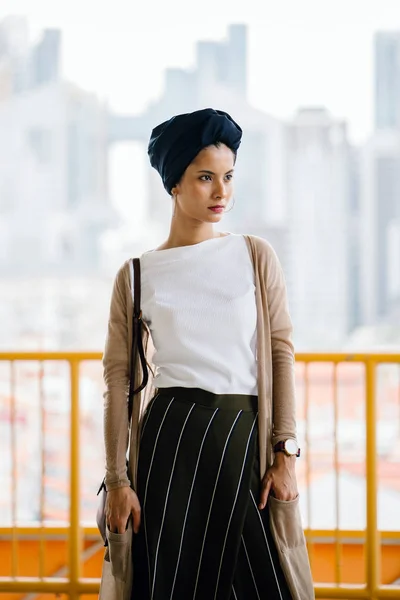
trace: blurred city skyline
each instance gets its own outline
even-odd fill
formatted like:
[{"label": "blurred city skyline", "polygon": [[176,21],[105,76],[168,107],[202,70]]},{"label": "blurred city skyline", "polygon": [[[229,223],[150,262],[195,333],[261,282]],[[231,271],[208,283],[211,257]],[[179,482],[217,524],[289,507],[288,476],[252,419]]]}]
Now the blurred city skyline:
[{"label": "blurred city skyline", "polygon": [[89,3],[72,2],[62,5],[43,0],[1,0],[0,5],[0,20],[11,14],[27,16],[33,37],[38,36],[44,27],[61,28],[63,39],[62,72],[65,78],[108,101],[111,109],[118,112],[140,113],[162,93],[165,68],[193,68],[195,61],[195,45],[198,40],[224,40],[229,24],[240,22],[248,25],[249,39],[248,76],[248,97],[250,104],[276,118],[292,119],[298,108],[305,106],[325,106],[333,117],[347,122],[350,142],[363,143],[373,131],[373,38],[377,30],[400,30],[400,13],[398,0],[340,1],[328,4],[312,0],[257,3],[252,0],[243,6],[234,6],[223,0],[217,6],[207,0],[194,9],[189,19],[184,1],[174,0],[155,9],[151,4],[138,6],[119,0],[113,3],[112,10]]},{"label": "blurred city skyline", "polygon": [[[293,105],[290,118],[283,118],[266,107],[257,108],[249,95],[250,72],[257,67],[262,86],[276,91],[267,63],[254,61],[254,25],[229,18],[222,33],[210,39],[211,31],[220,28],[217,22],[201,38],[178,23],[163,30],[178,38],[170,45],[181,50],[180,66],[172,66],[152,20],[135,42],[147,35],[146,52],[132,54],[114,42],[113,18],[108,32],[100,28],[102,45],[91,36],[101,19],[86,25],[84,10],[79,25],[86,35],[86,48],[82,48],[77,35],[74,53],[82,58],[82,68],[90,60],[94,71],[102,70],[108,101],[93,86],[93,77],[81,83],[65,71],[65,58],[72,55],[66,46],[65,15],[49,15],[38,35],[28,35],[38,24],[29,13],[0,20],[0,208],[0,269],[10,277],[10,289],[3,295],[17,298],[18,305],[4,305],[4,316],[11,310],[8,333],[9,340],[34,329],[30,344],[79,345],[79,327],[71,327],[72,320],[88,317],[88,305],[79,303],[96,284],[100,285],[91,338],[85,326],[85,344],[98,342],[107,305],[107,280],[124,260],[158,245],[168,232],[171,205],[159,177],[147,162],[146,147],[152,127],[174,114],[211,106],[227,109],[244,129],[235,181],[235,210],[226,215],[221,225],[224,230],[259,235],[271,241],[284,267],[296,337],[303,347],[336,348],[348,344],[398,344],[397,324],[400,302],[400,30],[375,29],[347,88],[337,87],[340,94],[359,103],[360,115],[368,104],[373,107],[372,132],[362,143],[354,144],[349,134],[349,116],[339,117],[328,100],[336,76],[340,79],[341,61],[334,62],[338,47],[345,51],[336,16],[327,46],[316,52],[314,35],[305,49],[316,57],[309,72],[322,70],[325,78],[314,81],[322,102],[300,103],[282,88],[277,92]],[[294,39],[286,43],[293,24],[290,19],[273,57],[283,82],[304,61]],[[35,328],[25,325],[18,312],[31,323],[29,308],[35,293],[25,296],[23,279],[18,293],[13,277],[39,277]],[[137,106],[146,99],[141,111],[127,103],[126,110],[115,108],[111,95],[122,91],[115,81],[135,86]],[[153,97],[145,82],[154,76],[151,66],[155,51],[163,73],[161,91]],[[181,31],[190,31],[194,62],[184,54]],[[357,75],[368,70],[373,83],[368,91],[360,85]],[[279,51],[284,45],[293,62],[287,73]],[[148,70],[147,80],[138,76],[137,65]],[[128,17],[114,8],[120,23],[126,23]],[[71,288],[66,292],[63,278],[71,277]],[[311,95],[312,89],[305,81],[304,88]],[[302,81],[303,72],[300,68],[296,76]],[[328,45],[332,68],[325,51]],[[70,36],[75,30],[68,20]]]}]

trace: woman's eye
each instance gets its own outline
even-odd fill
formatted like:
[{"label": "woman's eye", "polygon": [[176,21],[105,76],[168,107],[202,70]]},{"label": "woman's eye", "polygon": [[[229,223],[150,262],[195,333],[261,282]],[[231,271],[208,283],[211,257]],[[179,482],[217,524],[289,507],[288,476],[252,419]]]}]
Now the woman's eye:
[{"label": "woman's eye", "polygon": [[[202,175],[204,176],[200,176],[200,180],[205,181],[209,181],[211,180],[211,176],[209,175]],[[231,181],[233,177],[233,175],[231,174],[229,174],[225,176],[225,180],[227,181]]]}]

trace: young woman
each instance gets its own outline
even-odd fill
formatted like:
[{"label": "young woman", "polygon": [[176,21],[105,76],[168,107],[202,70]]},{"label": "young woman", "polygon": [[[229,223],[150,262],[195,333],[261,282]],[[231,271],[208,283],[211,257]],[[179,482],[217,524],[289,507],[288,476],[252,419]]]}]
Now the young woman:
[{"label": "young woman", "polygon": [[[131,367],[141,377],[140,363],[133,364],[130,350],[134,280],[131,260],[117,273],[112,296],[107,341],[104,355],[106,479],[107,495],[106,516],[113,576],[119,583],[118,597],[139,600],[308,600],[314,596],[306,548],[299,515],[295,463],[300,453],[296,439],[294,388],[294,356],[284,280],[278,260],[270,245],[260,238],[218,232],[214,229],[233,200],[235,162],[243,131],[226,112],[207,109],[177,116],[153,129],[148,151],[152,166],[156,168],[174,205],[169,236],[158,248],[141,256],[141,306],[144,325],[143,341],[151,379],[143,392],[134,397],[133,414],[128,435],[127,390]],[[125,462],[129,435],[130,447],[128,473]]]}]

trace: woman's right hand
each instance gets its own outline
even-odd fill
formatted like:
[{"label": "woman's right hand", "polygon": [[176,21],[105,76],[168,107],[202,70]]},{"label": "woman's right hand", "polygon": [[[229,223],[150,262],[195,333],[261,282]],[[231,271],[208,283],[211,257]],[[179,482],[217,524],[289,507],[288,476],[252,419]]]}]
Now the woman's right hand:
[{"label": "woman's right hand", "polygon": [[130,487],[126,486],[107,491],[106,510],[106,524],[110,531],[116,533],[125,533],[129,517],[132,514],[133,522],[133,529],[135,533],[138,533],[141,517],[141,509],[138,497]]}]

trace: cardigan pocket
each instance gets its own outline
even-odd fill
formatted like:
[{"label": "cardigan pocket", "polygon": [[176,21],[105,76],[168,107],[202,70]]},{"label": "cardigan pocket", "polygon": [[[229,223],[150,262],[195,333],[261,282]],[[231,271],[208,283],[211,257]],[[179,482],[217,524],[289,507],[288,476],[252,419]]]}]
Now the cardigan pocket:
[{"label": "cardigan pocket", "polygon": [[293,500],[288,501],[280,500],[270,494],[269,499],[270,520],[271,528],[274,529],[278,540],[279,550],[284,551],[304,544],[304,535],[302,527],[299,506],[299,495]]},{"label": "cardigan pocket", "polygon": [[124,599],[128,600],[129,597],[125,590],[126,586],[124,582],[115,578],[112,573],[111,564],[109,558],[109,551],[107,548],[106,555],[103,560],[102,573],[99,593],[98,600],[117,600]]},{"label": "cardigan pocket", "polygon": [[125,532],[121,534],[111,532],[107,527],[107,534],[109,553],[109,559],[111,566],[111,572],[114,577],[122,582],[126,581],[131,567],[130,562],[132,559],[131,545],[132,547],[132,527],[129,525]]},{"label": "cardigan pocket", "polygon": [[301,516],[299,506],[299,496],[293,500],[289,501],[283,501],[269,495],[269,515],[271,532],[275,542],[278,552],[280,563],[292,596],[293,600],[313,600],[315,596],[305,538],[301,520]]}]

